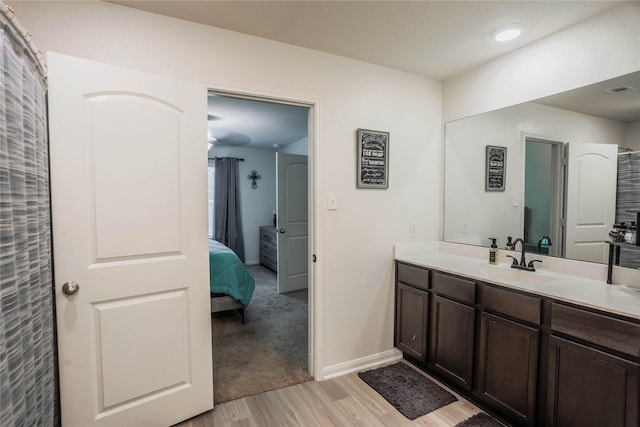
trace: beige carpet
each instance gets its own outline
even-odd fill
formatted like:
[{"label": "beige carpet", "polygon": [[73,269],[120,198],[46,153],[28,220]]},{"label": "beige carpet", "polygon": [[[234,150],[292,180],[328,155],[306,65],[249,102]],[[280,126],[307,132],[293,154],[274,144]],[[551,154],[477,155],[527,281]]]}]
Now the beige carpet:
[{"label": "beige carpet", "polygon": [[308,350],[308,318],[307,289],[279,295],[276,290],[276,274],[262,266],[248,266],[249,271],[256,281],[256,288],[252,299],[245,311],[245,325],[235,312],[215,313],[212,317],[212,324],[214,371],[214,397],[216,404],[312,380],[307,370]]}]

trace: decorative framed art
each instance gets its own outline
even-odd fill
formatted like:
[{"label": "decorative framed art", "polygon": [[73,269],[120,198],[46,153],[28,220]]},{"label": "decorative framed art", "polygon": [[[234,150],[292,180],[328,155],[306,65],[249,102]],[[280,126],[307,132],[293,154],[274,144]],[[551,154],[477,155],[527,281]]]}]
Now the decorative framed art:
[{"label": "decorative framed art", "polygon": [[485,191],[489,192],[494,191],[505,191],[507,148],[505,147],[486,145],[486,162]]},{"label": "decorative framed art", "polygon": [[366,189],[388,189],[389,183],[389,133],[385,132],[363,129],[357,129],[357,188]]}]

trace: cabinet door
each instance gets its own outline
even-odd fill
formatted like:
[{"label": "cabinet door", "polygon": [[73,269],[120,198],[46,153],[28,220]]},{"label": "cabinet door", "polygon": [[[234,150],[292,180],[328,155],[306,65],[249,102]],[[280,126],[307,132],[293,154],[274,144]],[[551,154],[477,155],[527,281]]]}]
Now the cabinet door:
[{"label": "cabinet door", "polygon": [[535,425],[539,330],[483,312],[481,316],[477,385],[476,390],[480,393],[481,399],[512,420],[516,425],[531,426]]},{"label": "cabinet door", "polygon": [[429,303],[429,294],[424,291],[398,283],[397,287],[396,302],[396,328],[395,343],[397,348],[401,350],[414,359],[424,362],[426,359],[426,335]]},{"label": "cabinet door", "polygon": [[637,427],[639,423],[640,394],[639,385],[640,365],[551,335],[549,357],[549,391],[548,396],[547,425],[558,427],[582,427],[587,426],[610,427]]},{"label": "cabinet door", "polygon": [[470,391],[472,383],[474,342],[475,308],[437,296],[434,296],[432,304],[429,363],[439,372],[445,375],[455,383]]}]

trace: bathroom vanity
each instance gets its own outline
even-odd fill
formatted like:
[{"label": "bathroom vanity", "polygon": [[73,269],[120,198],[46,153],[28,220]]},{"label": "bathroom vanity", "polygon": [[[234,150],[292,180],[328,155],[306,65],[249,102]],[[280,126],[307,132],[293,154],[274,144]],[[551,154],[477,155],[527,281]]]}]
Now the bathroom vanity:
[{"label": "bathroom vanity", "polygon": [[403,352],[405,358],[512,425],[523,426],[599,426],[640,427],[640,292],[622,286],[608,285],[604,282],[547,272],[529,272],[512,269],[506,264],[493,266],[478,258],[436,252],[423,254],[396,256],[395,305],[395,346]]}]

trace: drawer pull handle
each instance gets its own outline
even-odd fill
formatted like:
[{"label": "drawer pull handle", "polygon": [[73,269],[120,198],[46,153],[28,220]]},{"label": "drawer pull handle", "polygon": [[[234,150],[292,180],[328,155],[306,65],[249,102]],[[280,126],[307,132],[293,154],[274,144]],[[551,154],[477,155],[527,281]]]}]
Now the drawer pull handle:
[{"label": "drawer pull handle", "polygon": [[415,333],[411,339],[411,341],[415,341],[417,337]]}]

